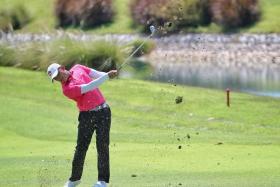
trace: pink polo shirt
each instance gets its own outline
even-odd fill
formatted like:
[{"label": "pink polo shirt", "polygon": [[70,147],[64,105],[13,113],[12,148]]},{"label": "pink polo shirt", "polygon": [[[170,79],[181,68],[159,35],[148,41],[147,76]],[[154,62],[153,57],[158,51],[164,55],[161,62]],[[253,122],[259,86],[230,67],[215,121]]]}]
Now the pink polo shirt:
[{"label": "pink polo shirt", "polygon": [[77,64],[70,69],[70,75],[66,83],[62,83],[62,86],[63,94],[69,98],[77,102],[77,107],[78,107],[80,111],[87,111],[92,109],[104,103],[105,99],[99,89],[97,88],[84,94],[81,93],[81,86],[82,84],[86,84],[92,81],[92,79],[89,75],[91,71],[90,68]]}]

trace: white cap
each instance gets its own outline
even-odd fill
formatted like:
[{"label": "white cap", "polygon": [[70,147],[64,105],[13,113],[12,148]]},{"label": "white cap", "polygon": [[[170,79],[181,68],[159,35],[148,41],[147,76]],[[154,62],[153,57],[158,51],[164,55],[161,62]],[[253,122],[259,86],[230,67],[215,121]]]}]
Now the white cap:
[{"label": "white cap", "polygon": [[58,74],[58,69],[62,66],[56,63],[54,63],[50,65],[49,66],[47,70],[47,73],[50,79],[53,81],[53,80]]}]

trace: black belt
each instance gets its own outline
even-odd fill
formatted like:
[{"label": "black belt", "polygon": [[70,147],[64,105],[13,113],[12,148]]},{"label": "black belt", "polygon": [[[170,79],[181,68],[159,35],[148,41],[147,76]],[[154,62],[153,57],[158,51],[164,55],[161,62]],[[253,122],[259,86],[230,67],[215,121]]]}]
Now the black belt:
[{"label": "black belt", "polygon": [[97,111],[102,109],[110,107],[109,106],[106,102],[88,111]]}]

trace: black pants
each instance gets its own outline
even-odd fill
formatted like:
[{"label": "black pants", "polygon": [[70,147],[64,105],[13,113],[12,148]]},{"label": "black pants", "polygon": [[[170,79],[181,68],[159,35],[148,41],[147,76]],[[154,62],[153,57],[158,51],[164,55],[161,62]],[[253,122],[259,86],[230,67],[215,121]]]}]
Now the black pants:
[{"label": "black pants", "polygon": [[77,142],[76,148],[72,165],[72,174],[69,180],[72,181],[80,180],[82,175],[85,157],[94,131],[96,131],[96,143],[98,162],[98,181],[104,181],[109,183],[110,174],[109,159],[109,137],[111,122],[111,111],[109,107],[96,111],[84,112],[80,112],[79,117],[78,133]]}]

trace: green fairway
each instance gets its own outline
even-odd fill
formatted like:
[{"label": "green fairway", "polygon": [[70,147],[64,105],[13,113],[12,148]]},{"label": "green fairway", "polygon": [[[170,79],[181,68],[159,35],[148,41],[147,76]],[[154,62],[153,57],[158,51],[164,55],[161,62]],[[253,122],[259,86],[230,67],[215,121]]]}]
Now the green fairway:
[{"label": "green fairway", "polygon": [[[28,25],[18,32],[33,32],[37,33],[46,32],[53,32],[55,27],[54,4],[54,0],[0,0],[0,7],[6,7],[13,6],[19,4],[24,4],[24,5],[30,13],[33,19]],[[280,24],[280,0],[260,0],[262,11],[262,15],[260,21],[256,24],[250,27],[238,30],[238,32],[245,33],[271,33],[275,32],[279,34],[280,30],[279,22]],[[138,31],[131,26],[132,21],[129,10],[129,4],[132,0],[113,0],[114,4],[115,10],[117,14],[113,23],[94,28],[85,32],[102,34],[107,33],[134,33]],[[185,32],[221,33],[222,31],[221,27],[220,27],[215,24],[212,24],[208,26],[204,26],[196,28],[187,28]],[[68,31],[75,32],[79,32],[79,29],[68,29]]]},{"label": "green fairway", "polygon": [[[280,186],[280,109],[280,100],[237,93],[232,93],[232,104],[230,109],[226,107],[224,92],[220,91],[198,88],[178,86],[130,79],[116,79],[105,83],[101,88],[112,110],[112,121],[110,150],[111,166],[111,187],[127,187],[202,186],[221,186],[232,187],[241,186],[248,187]],[[62,186],[70,174],[71,164],[75,146],[78,112],[74,103],[63,96],[58,83],[52,85],[44,72],[35,72],[11,68],[0,67],[0,166],[0,186],[7,187],[17,186],[26,187],[50,187]],[[95,140],[93,138],[87,157],[81,187],[91,186],[97,178]],[[183,96],[183,103],[175,104],[176,96]]]}]

